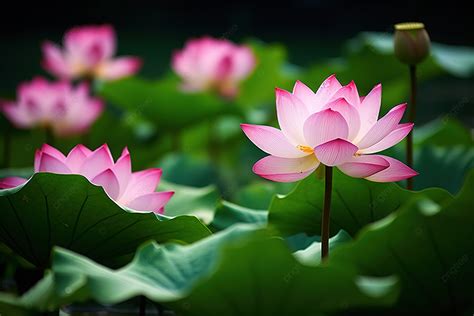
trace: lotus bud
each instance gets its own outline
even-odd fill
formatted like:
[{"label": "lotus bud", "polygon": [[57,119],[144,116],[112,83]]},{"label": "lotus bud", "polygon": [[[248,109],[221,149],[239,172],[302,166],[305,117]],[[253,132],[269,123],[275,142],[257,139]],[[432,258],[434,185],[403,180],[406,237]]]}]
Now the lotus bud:
[{"label": "lotus bud", "polygon": [[416,23],[410,22],[408,23],[400,23],[395,25],[394,46],[395,56],[403,63],[410,65],[416,65],[423,61],[430,53],[430,39],[423,23]]}]

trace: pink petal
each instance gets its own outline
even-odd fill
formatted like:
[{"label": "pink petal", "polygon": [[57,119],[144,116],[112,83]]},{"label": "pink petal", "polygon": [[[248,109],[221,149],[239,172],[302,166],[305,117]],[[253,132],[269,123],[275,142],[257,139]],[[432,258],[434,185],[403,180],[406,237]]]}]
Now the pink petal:
[{"label": "pink petal", "polygon": [[237,80],[241,80],[249,76],[255,67],[256,62],[254,53],[250,47],[244,46],[239,46],[234,48],[232,56],[233,64],[232,71],[231,75],[233,79]]},{"label": "pink petal", "polygon": [[55,157],[56,158],[63,162],[65,162],[66,157],[60,151],[53,147],[47,144],[43,144],[41,148],[41,151]]},{"label": "pink petal", "polygon": [[39,172],[40,163],[41,161],[42,151],[39,149],[38,148],[35,152],[34,161],[34,173]]},{"label": "pink petal", "polygon": [[81,167],[80,173],[89,179],[93,178],[100,173],[108,169],[113,167],[114,162],[108,146],[104,144],[88,156]]},{"label": "pink petal", "polygon": [[54,130],[57,135],[62,136],[67,136],[85,133],[96,120],[100,116],[104,109],[104,104],[100,99],[86,99],[83,104],[81,104],[82,108],[70,108],[69,119],[67,120],[60,120],[56,121],[53,125]]},{"label": "pink petal", "polygon": [[139,211],[145,212],[149,211],[157,213],[163,213],[163,208],[173,195],[175,193],[170,191],[168,192],[155,192],[140,196],[135,199],[127,204],[126,206],[134,210]]},{"label": "pink petal", "polygon": [[39,163],[38,172],[48,172],[60,174],[70,174],[71,172],[64,162],[46,152],[42,151]]},{"label": "pink petal", "polygon": [[64,43],[67,53],[85,66],[93,66],[112,57],[115,52],[115,33],[113,27],[109,25],[89,25],[85,26],[75,27],[66,32],[64,39]]},{"label": "pink petal", "polygon": [[314,92],[308,87],[305,84],[298,80],[295,84],[293,90],[293,95],[295,96],[303,102],[308,110],[308,111],[312,112],[312,111],[316,110],[316,106],[318,105],[318,100]]},{"label": "pink petal", "polygon": [[1,110],[7,118],[15,127],[20,128],[30,128],[35,126],[35,120],[33,116],[27,110],[12,102],[2,104]]},{"label": "pink petal", "polygon": [[391,147],[395,145],[405,138],[409,134],[412,129],[414,125],[413,123],[405,123],[400,125],[388,135],[379,142],[365,149],[360,150],[361,153],[367,154],[379,152]]},{"label": "pink petal", "polygon": [[6,178],[0,179],[0,189],[7,189],[11,188],[16,187],[28,181],[26,179],[19,177],[8,177]]},{"label": "pink petal", "polygon": [[74,173],[79,173],[81,167],[88,155],[85,153],[87,152],[85,146],[78,144],[80,145],[77,145],[71,150],[66,158],[66,163],[70,170]]},{"label": "pink petal", "polygon": [[361,122],[361,126],[359,134],[362,138],[373,125],[377,122],[379,114],[381,103],[381,98],[382,88],[380,83],[372,89],[366,97],[362,99],[360,106],[357,108],[359,112]]},{"label": "pink petal", "polygon": [[101,78],[108,80],[113,80],[132,75],[136,73],[142,67],[142,62],[140,58],[134,57],[121,57],[108,62],[101,66],[99,70],[97,75]]},{"label": "pink petal", "polygon": [[349,84],[339,89],[330,99],[335,100],[339,98],[343,98],[347,100],[350,104],[356,107],[358,107],[360,102],[360,99],[357,88],[353,80]]},{"label": "pink petal", "polygon": [[358,135],[360,127],[360,119],[359,114],[356,108],[347,102],[347,100],[343,98],[339,98],[329,103],[322,108],[325,109],[329,108],[340,113],[346,121],[348,125],[349,130],[348,135],[348,139],[352,140]]},{"label": "pink petal", "polygon": [[102,172],[96,176],[90,181],[93,183],[102,186],[104,189],[112,199],[116,200],[118,198],[120,190],[120,186],[117,178],[114,173],[111,169],[106,169],[106,170]]},{"label": "pink petal", "polygon": [[315,154],[318,160],[325,165],[330,166],[334,166],[339,165],[351,159],[358,150],[357,146],[354,145],[348,141],[338,138],[322,144],[318,146],[314,149]]},{"label": "pink petal", "polygon": [[159,183],[162,174],[162,170],[157,168],[152,168],[141,171],[132,173],[127,188],[123,194],[120,198],[120,203],[126,204],[139,196],[146,194],[151,193],[155,191]]},{"label": "pink petal", "polygon": [[301,128],[309,114],[309,113],[306,107],[298,98],[287,91],[277,88],[276,91],[276,100],[278,121],[283,134],[294,144],[304,144],[304,136]]},{"label": "pink petal", "polygon": [[269,156],[263,158],[255,163],[253,167],[253,172],[262,177],[277,182],[294,182],[302,179],[306,177],[314,171],[319,166],[319,162],[314,155],[310,155],[300,158],[284,158]]},{"label": "pink petal", "polygon": [[90,156],[88,155],[92,154],[93,151],[92,151],[88,148],[85,146],[81,144],[80,144],[75,147],[78,147],[86,156]]},{"label": "pink petal", "polygon": [[[330,76],[321,84],[321,85],[317,91],[316,93],[317,103],[320,107],[327,103],[337,90],[338,91],[341,87],[341,85],[334,74]],[[319,110],[318,106],[316,106],[313,111],[317,111]]]},{"label": "pink petal", "polygon": [[281,131],[275,128],[267,126],[256,125],[246,124],[241,124],[241,128],[249,139],[258,147],[265,152],[271,155],[279,157],[288,158],[296,158],[308,155],[302,151],[298,150],[295,145],[292,145],[286,138]]},{"label": "pink petal", "polygon": [[352,157],[350,161],[338,166],[339,170],[348,175],[352,177],[359,178],[363,178],[368,177],[389,167],[389,162],[385,159],[378,155],[364,155]]},{"label": "pink petal", "polygon": [[232,70],[233,66],[233,62],[232,58],[229,53],[229,55],[223,56],[217,63],[215,71],[215,78],[218,80],[225,80],[230,77]]},{"label": "pink petal", "polygon": [[389,167],[366,178],[368,180],[376,182],[394,182],[399,181],[410,178],[414,176],[418,175],[418,173],[412,169],[401,162],[397,160],[390,157],[378,155],[388,161]]},{"label": "pink petal", "polygon": [[44,69],[56,76],[60,78],[71,78],[72,75],[71,70],[60,48],[56,45],[48,41],[43,43],[42,47],[43,55],[42,65]]},{"label": "pink petal", "polygon": [[373,126],[361,140],[357,143],[358,147],[362,149],[367,148],[374,145],[379,142],[388,135],[395,129],[396,129],[403,115],[406,108],[406,104],[402,104],[393,108]]},{"label": "pink petal", "polygon": [[343,116],[339,113],[330,109],[325,110],[312,114],[305,122],[303,127],[306,143],[312,147],[314,147],[337,138],[347,139],[349,127]]},{"label": "pink petal", "polygon": [[123,195],[126,189],[132,173],[131,172],[131,160],[129,152],[127,148],[124,148],[124,149],[120,157],[115,164],[113,168],[114,174],[116,175],[120,185],[121,190],[120,191],[120,196]]}]

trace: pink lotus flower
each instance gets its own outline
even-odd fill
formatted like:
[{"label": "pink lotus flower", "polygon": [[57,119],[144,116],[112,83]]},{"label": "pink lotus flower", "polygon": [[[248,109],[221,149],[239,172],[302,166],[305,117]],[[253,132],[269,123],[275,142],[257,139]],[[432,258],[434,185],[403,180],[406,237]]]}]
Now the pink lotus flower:
[{"label": "pink lotus flower", "polygon": [[134,74],[140,69],[142,63],[140,59],[136,57],[122,57],[114,59],[113,57],[116,51],[116,36],[113,27],[109,25],[102,25],[100,26],[86,26],[76,27],[71,29],[65,33],[63,44],[64,48],[62,49],[50,41],[46,41],[42,47],[44,57],[42,62],[45,69],[57,77],[64,79],[74,79],[82,77],[90,77],[111,80],[117,79]]},{"label": "pink lotus flower", "polygon": [[[34,172],[46,172],[60,174],[79,174],[84,176],[96,185],[102,186],[109,196],[120,205],[142,212],[150,211],[162,214],[166,204],[175,192],[155,192],[162,173],[161,169],[154,168],[136,172],[131,172],[131,161],[128,149],[124,149],[119,159],[115,162],[107,145],[104,145],[93,151],[82,145],[76,145],[66,157],[54,147],[44,144],[41,149],[36,151],[34,165]],[[12,188],[26,182],[25,178],[11,177],[0,180],[0,189]]]},{"label": "pink lotus flower", "polygon": [[378,120],[381,101],[381,85],[376,85],[366,97],[359,97],[356,85],[352,82],[342,87],[333,74],[324,81],[316,93],[301,82],[297,81],[292,93],[276,88],[277,115],[281,130],[267,126],[241,124],[243,131],[254,144],[270,155],[258,161],[252,170],[261,177],[278,182],[293,182],[304,178],[313,172],[321,163],[328,166],[336,166],[344,173],[350,176],[377,182],[395,182],[415,176],[418,173],[394,158],[373,154],[384,150],[400,142],[413,129],[413,123],[399,124],[406,108],[406,104],[399,105],[390,110],[385,116]]},{"label": "pink lotus flower", "polygon": [[18,100],[15,102],[2,102],[0,109],[11,122],[18,128],[24,128],[45,127],[49,128],[58,136],[65,136],[84,133],[99,116],[103,110],[103,103],[99,99],[90,97],[88,85],[83,83],[74,88],[70,83],[64,82],[51,83],[42,78],[35,78],[30,82],[21,84],[18,88],[17,94]]},{"label": "pink lotus flower", "polygon": [[199,39],[192,39],[187,42],[183,50],[175,52],[172,59],[172,66],[174,70],[183,80],[183,88],[188,91],[200,91],[216,89],[221,95],[230,97],[235,96],[238,91],[238,86],[239,82],[249,76],[255,66],[255,57],[251,49],[246,46],[239,46],[225,39],[216,39],[208,37],[204,37]]}]

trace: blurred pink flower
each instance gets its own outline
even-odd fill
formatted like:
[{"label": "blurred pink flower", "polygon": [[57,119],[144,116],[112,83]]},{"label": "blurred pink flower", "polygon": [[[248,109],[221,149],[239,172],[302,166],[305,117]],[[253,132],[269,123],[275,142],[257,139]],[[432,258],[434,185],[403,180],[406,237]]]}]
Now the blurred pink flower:
[{"label": "blurred pink flower", "polygon": [[[165,205],[175,192],[155,192],[162,173],[161,169],[154,168],[136,172],[132,172],[130,155],[126,147],[119,158],[115,163],[106,143],[94,151],[92,151],[83,145],[76,145],[66,157],[54,147],[44,144],[41,149],[36,151],[34,163],[34,173],[45,172],[60,174],[79,174],[84,176],[96,185],[102,186],[109,196],[120,205],[124,206],[136,211],[147,212],[163,213]],[[17,177],[0,179],[0,189],[12,188],[24,183],[28,180]]]},{"label": "blurred pink flower", "polygon": [[254,144],[270,155],[258,161],[252,170],[261,177],[278,182],[293,182],[304,178],[313,172],[321,163],[328,166],[336,166],[344,173],[350,176],[377,182],[395,182],[415,176],[418,173],[394,158],[381,155],[371,155],[393,146],[402,140],[413,129],[413,123],[399,124],[406,108],[406,104],[399,105],[391,109],[385,116],[378,120],[381,102],[381,84],[375,86],[367,96],[360,98],[354,81],[343,87],[333,74],[324,81],[316,93],[301,82],[297,81],[292,93],[276,88],[276,97],[277,115],[280,129],[265,126],[241,124],[243,131]]},{"label": "blurred pink flower", "polygon": [[216,39],[207,37],[196,39],[192,39],[188,41],[183,49],[174,53],[172,60],[172,69],[179,75],[183,81],[183,88],[188,91],[201,91],[214,89],[223,96],[232,97],[237,94],[239,82],[248,77],[255,67],[255,57],[251,49],[246,46],[240,46],[224,39]]},{"label": "blurred pink flower", "polygon": [[90,97],[88,85],[84,83],[80,84],[76,88],[66,82],[56,82],[52,83],[42,78],[36,78],[29,82],[20,84],[17,93],[17,101],[13,102],[3,101],[0,108],[7,118],[18,128],[24,128],[45,127],[49,128],[58,136],[65,136],[84,133],[99,116],[103,110],[103,103],[99,99]]},{"label": "blurred pink flower", "polygon": [[113,80],[134,74],[140,69],[142,62],[140,58],[127,56],[128,57],[113,58],[116,51],[116,36],[113,27],[109,25],[105,25],[95,26],[91,25],[72,28],[65,33],[62,49],[53,43],[49,41],[44,42],[42,47],[43,53],[43,67],[52,74],[63,79],[74,79],[82,77],[90,77],[108,80]]}]

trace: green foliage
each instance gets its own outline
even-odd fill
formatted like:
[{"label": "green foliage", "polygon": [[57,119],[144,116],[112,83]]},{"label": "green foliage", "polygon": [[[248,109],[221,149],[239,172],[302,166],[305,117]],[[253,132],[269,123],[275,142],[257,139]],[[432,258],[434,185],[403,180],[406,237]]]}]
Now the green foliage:
[{"label": "green foliage", "polygon": [[362,274],[380,276],[397,274],[400,278],[402,291],[399,300],[392,310],[392,314],[414,314],[463,315],[472,313],[474,292],[474,271],[470,262],[474,254],[474,231],[472,227],[474,220],[472,209],[474,202],[474,171],[468,177],[461,193],[452,201],[435,201],[419,194],[396,213],[363,230],[355,242],[339,247],[332,255],[328,263],[341,262],[350,262],[356,264]]},{"label": "green foliage", "polygon": [[[132,213],[111,201],[103,190],[78,175],[37,174],[23,187],[0,191],[0,254],[7,253],[22,265],[30,263],[41,269],[51,268],[42,281],[21,297],[0,293],[0,314],[24,316],[55,309],[66,304],[90,300],[108,304],[115,304],[140,295],[171,308],[181,315],[242,315],[417,314],[471,315],[473,310],[474,276],[470,262],[474,255],[473,238],[474,173],[465,179],[466,173],[474,167],[474,144],[471,131],[456,119],[468,111],[469,89],[462,96],[466,102],[444,102],[450,113],[438,116],[429,103],[438,96],[423,99],[423,90],[436,78],[452,76],[471,79],[474,75],[474,54],[472,48],[433,44],[431,57],[419,66],[420,104],[415,135],[415,169],[421,174],[415,178],[415,188],[425,190],[410,192],[394,183],[380,184],[335,173],[330,226],[330,259],[321,264],[319,237],[325,183],[314,174],[297,184],[282,184],[261,180],[251,173],[251,164],[263,155],[241,132],[239,123],[273,124],[276,116],[274,86],[290,90],[295,80],[300,79],[314,89],[331,73],[336,73],[342,84],[354,80],[363,96],[379,81],[383,84],[383,113],[394,105],[408,100],[407,68],[394,58],[391,34],[363,33],[350,41],[340,58],[316,63],[308,69],[288,66],[286,48],[282,45],[248,41],[257,56],[257,69],[242,84],[235,100],[221,98],[213,92],[182,93],[178,77],[170,73],[158,80],[131,78],[100,84],[97,91],[108,102],[107,109],[87,136],[56,140],[55,145],[65,153],[79,142],[94,148],[106,142],[116,154],[127,145],[131,151],[135,170],[151,166],[162,167],[164,172],[160,190],[172,190],[176,193],[166,207],[166,216]],[[3,157],[6,132],[11,136],[11,169],[0,170],[0,176],[31,176],[34,152],[45,140],[44,130],[16,131],[1,117],[0,151]],[[403,142],[385,153],[404,161],[405,146]],[[433,117],[439,118],[425,125],[417,124]],[[453,198],[444,188],[455,195],[464,183],[461,193]],[[457,94],[443,87],[449,95]]]},{"label": "green foliage", "polygon": [[49,266],[49,260],[52,247],[59,246],[70,249],[106,264],[116,265],[127,261],[135,251],[137,246],[146,241],[151,239],[161,243],[175,241],[190,243],[209,235],[209,230],[198,220],[190,215],[167,219],[148,213],[133,213],[120,207],[108,197],[103,188],[93,185],[84,177],[77,175],[63,175],[40,173],[34,175],[24,186],[0,191],[0,240],[22,257],[38,267],[45,268]]},{"label": "green foliage", "polygon": [[166,204],[165,213],[167,216],[194,215],[206,223],[210,223],[213,218],[219,198],[219,194],[214,186],[210,185],[205,187],[198,188],[179,185],[164,181],[161,181],[160,186],[160,190],[167,191],[174,191],[175,193],[172,199]]},{"label": "green foliage", "polygon": [[234,204],[226,201],[222,201],[217,208],[214,219],[211,224],[211,227],[217,230],[222,230],[230,227],[235,224],[240,223],[251,223],[265,225],[267,222],[268,212],[265,210],[258,210],[252,209]]},{"label": "green foliage", "polygon": [[256,56],[257,62],[257,67],[249,78],[243,82],[240,93],[236,101],[241,107],[246,108],[269,104],[274,104],[274,87],[291,88],[297,78],[296,74],[284,68],[286,62],[287,56],[286,50],[284,46],[276,44],[266,44],[255,40],[247,42],[252,48]]},{"label": "green foliage", "polygon": [[[419,195],[426,196],[440,202],[452,198],[447,192],[441,189],[433,188],[418,192],[414,192],[406,190],[393,183],[376,183],[361,179],[350,178],[335,169],[333,188],[333,193],[331,211],[330,232],[332,236],[342,229],[353,236],[366,225],[383,218],[395,211],[409,198]],[[293,191],[286,196],[275,196],[269,209],[269,223],[277,228],[285,235],[292,235],[303,232],[312,235],[320,235],[321,214],[324,196],[324,180],[317,179],[313,174],[299,183]]]},{"label": "green foliage", "polygon": [[212,94],[204,93],[184,93],[180,91],[179,82],[175,77],[170,76],[160,81],[148,81],[137,78],[129,78],[111,82],[104,83],[99,90],[100,95],[110,102],[124,110],[139,116],[143,116],[147,119],[153,122],[157,129],[161,131],[175,131],[200,121],[232,109],[229,103]]},{"label": "green foliage", "polygon": [[[185,315],[285,315],[314,315],[363,306],[383,306],[393,303],[397,296],[396,278],[369,278],[358,275],[354,269],[346,265],[307,266],[299,262],[289,251],[283,240],[271,237],[268,232],[257,230],[252,226],[236,226],[190,246],[172,245],[160,246],[153,243],[142,247],[132,262],[124,268],[114,271],[101,266],[82,256],[63,249],[56,249],[51,273],[36,287],[16,302],[10,298],[10,306],[16,304],[27,308],[48,309],[70,302],[91,298],[100,303],[116,303],[138,295],[143,295],[156,302],[164,303],[179,313]],[[0,307],[8,300],[0,297]]]}]

